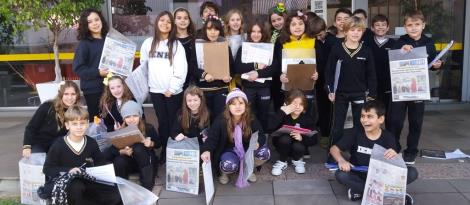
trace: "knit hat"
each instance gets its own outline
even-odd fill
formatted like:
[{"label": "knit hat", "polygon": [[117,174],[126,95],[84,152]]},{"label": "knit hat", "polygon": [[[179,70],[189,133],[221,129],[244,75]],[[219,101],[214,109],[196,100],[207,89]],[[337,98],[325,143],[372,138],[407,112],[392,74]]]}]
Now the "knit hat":
[{"label": "knit hat", "polygon": [[239,89],[237,88],[233,89],[230,93],[229,92],[226,98],[226,103],[227,105],[229,101],[234,98],[241,97],[247,101],[248,103],[248,100],[246,94]]},{"label": "knit hat", "polygon": [[142,106],[134,101],[130,100],[126,102],[122,105],[120,112],[122,117],[125,118],[132,115],[139,115],[139,117],[142,117],[143,112],[142,110]]}]

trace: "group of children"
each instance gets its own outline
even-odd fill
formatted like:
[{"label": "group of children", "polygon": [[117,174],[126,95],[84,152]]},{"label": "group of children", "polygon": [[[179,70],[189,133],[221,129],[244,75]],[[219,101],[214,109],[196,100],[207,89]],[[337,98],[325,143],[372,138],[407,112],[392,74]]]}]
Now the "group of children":
[{"label": "group of children", "polygon": [[[240,10],[232,9],[226,14],[224,19],[220,18],[218,6],[212,2],[204,2],[199,11],[204,25],[197,31],[187,9],[179,8],[172,13],[163,10],[156,18],[154,35],[143,42],[140,52],[140,63],[148,65],[148,85],[151,99],[158,122],[157,129],[145,121],[142,106],[136,102],[123,77],[98,68],[108,25],[100,12],[92,9],[84,10],[79,19],[78,38],[80,42],[75,54],[73,69],[80,77],[80,87],[84,95],[88,112],[77,105],[80,95],[77,85],[69,81],[61,84],[58,95],[55,99],[40,106],[26,128],[23,146],[23,156],[28,157],[33,152],[48,152],[43,171],[50,180],[63,171],[73,175],[80,172],[80,165],[92,166],[110,162],[114,164],[116,175],[126,178],[133,172],[139,172],[141,185],[152,191],[158,162],[154,149],[162,147],[160,162],[165,162],[165,150],[168,137],[178,141],[197,136],[201,150],[201,161],[212,161],[214,171],[220,174],[219,182],[225,184],[229,182],[229,175],[243,169],[245,156],[252,136],[257,133],[258,139],[254,153],[255,166],[259,166],[268,160],[271,155],[266,136],[284,125],[288,125],[320,132],[324,136],[330,136],[330,153],[327,161],[338,161],[339,169],[336,173],[336,179],[350,188],[349,195],[352,200],[360,198],[367,174],[351,171],[352,166],[368,165],[373,144],[379,144],[388,149],[384,158],[393,158],[401,149],[399,140],[406,112],[410,125],[407,148],[403,153],[406,163],[413,164],[416,157],[424,111],[424,101],[392,102],[387,52],[391,49],[410,51],[413,47],[426,46],[429,58],[434,58],[436,52],[432,40],[422,33],[425,25],[424,17],[420,11],[409,12],[404,19],[404,26],[407,33],[396,41],[386,36],[389,26],[387,17],[379,14],[372,19],[371,30],[366,29],[365,20],[367,16],[363,10],[357,10],[354,16],[349,9],[337,9],[333,28],[327,32],[325,22],[313,13],[298,11],[288,14],[281,2],[270,10],[268,22],[256,16],[246,24]],[[272,135],[272,142],[280,157],[274,164],[271,173],[278,176],[287,168],[290,158],[296,173],[305,173],[304,155],[308,154],[308,147],[317,144],[318,135],[308,136],[294,131],[288,134]],[[317,69],[310,78],[317,82],[313,90],[285,90],[285,84],[290,82],[282,65],[282,49],[315,49]],[[136,125],[145,136],[142,142],[120,149],[111,147],[101,153],[93,139],[84,135],[85,131],[94,115],[103,118],[108,131],[114,131],[130,125]],[[217,79],[197,63],[195,42],[210,43],[228,41],[230,75]],[[242,62],[242,45],[244,41],[255,43],[274,43],[273,61],[271,65]],[[96,200],[100,197],[87,197],[85,193],[105,194],[118,204],[119,200],[110,195],[112,191],[96,191],[97,186],[77,177],[77,182],[72,184],[72,192],[68,192],[71,204],[82,204],[80,200]],[[343,136],[343,128],[349,104],[353,114],[354,136]],[[256,175],[244,176],[241,170],[236,183],[237,187],[243,187],[256,180]],[[229,86],[243,73],[246,77],[238,85],[241,89],[229,90]],[[409,166],[408,183],[417,178],[417,170]],[[349,151],[351,155],[349,162],[341,156],[341,151]],[[269,118],[271,101],[276,113],[275,117]],[[437,61],[432,67],[438,69],[443,62]],[[380,128],[385,123],[387,130]]]}]

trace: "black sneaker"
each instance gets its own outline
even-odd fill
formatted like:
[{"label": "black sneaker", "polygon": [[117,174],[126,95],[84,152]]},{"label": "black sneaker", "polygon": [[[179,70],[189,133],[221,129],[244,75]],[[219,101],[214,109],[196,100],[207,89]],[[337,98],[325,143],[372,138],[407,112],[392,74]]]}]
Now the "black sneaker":
[{"label": "black sneaker", "polygon": [[411,165],[415,164],[416,156],[415,154],[404,154],[404,160],[407,165]]},{"label": "black sneaker", "polygon": [[414,201],[411,195],[407,193],[405,196],[405,205],[413,205]]},{"label": "black sneaker", "polygon": [[353,192],[351,188],[349,188],[348,191],[348,198],[352,201],[357,201],[361,199],[362,198],[362,194],[356,193]]}]

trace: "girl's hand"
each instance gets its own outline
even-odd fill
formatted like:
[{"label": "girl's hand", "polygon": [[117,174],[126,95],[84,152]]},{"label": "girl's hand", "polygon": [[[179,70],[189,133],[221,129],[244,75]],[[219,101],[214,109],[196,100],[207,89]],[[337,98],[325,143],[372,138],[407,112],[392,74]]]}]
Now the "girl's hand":
[{"label": "girl's hand", "polygon": [[141,142],[145,145],[143,146],[150,148],[148,147],[153,147],[153,144],[150,137],[147,137]]},{"label": "girl's hand", "polygon": [[211,75],[207,73],[204,78],[207,82],[211,82],[214,81],[214,77]]},{"label": "girl's hand", "polygon": [[301,134],[295,131],[294,131],[290,133],[291,137],[294,139],[298,141],[302,141],[302,136],[300,135]]},{"label": "girl's hand", "polygon": [[187,137],[181,133],[179,134],[175,137],[176,142],[177,141],[180,141],[185,139]]},{"label": "girl's hand", "polygon": [[31,149],[27,148],[25,149],[23,149],[22,152],[22,156],[28,158],[31,156]]},{"label": "girl's hand", "polygon": [[413,46],[409,45],[403,45],[401,49],[405,52],[410,52],[413,48]]},{"label": "girl's hand", "polygon": [[131,148],[128,146],[126,146],[126,147],[120,150],[119,151],[120,154],[122,155],[126,155],[130,157],[130,155],[131,157],[133,152],[132,148]]},{"label": "girl's hand", "polygon": [[391,149],[386,150],[384,154],[384,158],[388,160],[388,159],[392,159],[393,158],[397,155],[396,151],[390,148]]},{"label": "girl's hand", "polygon": [[206,151],[202,153],[201,156],[201,160],[203,160],[205,162],[209,162],[210,160],[210,152],[208,151]]},{"label": "girl's hand", "polygon": [[311,77],[311,79],[315,81],[318,80],[318,72],[315,72]]},{"label": "girl's hand", "polygon": [[335,100],[335,94],[334,93],[330,93],[329,92],[328,97],[331,102],[334,102]]},{"label": "girl's hand", "polygon": [[280,76],[280,81],[283,83],[288,83],[289,81],[286,74],[284,73],[283,72]]},{"label": "girl's hand", "polygon": [[70,175],[71,174],[77,174],[81,173],[81,170],[77,167],[75,167],[69,170]]},{"label": "girl's hand", "polygon": [[438,69],[442,66],[443,62],[440,60],[438,60],[432,64],[432,66],[434,69]]},{"label": "girl's hand", "polygon": [[170,97],[174,94],[172,92],[167,90],[167,91],[164,92],[164,96],[166,97]]},{"label": "girl's hand", "polygon": [[222,80],[226,83],[229,83],[232,78],[230,76],[226,77],[228,76],[224,77]]},{"label": "girl's hand", "polygon": [[252,71],[248,73],[249,77],[248,80],[251,82],[255,81],[258,77],[258,72],[254,71]]},{"label": "girl's hand", "polygon": [[99,71],[99,75],[102,77],[106,77],[109,71],[107,70],[109,69],[100,69]]},{"label": "girl's hand", "polygon": [[287,115],[291,114],[295,109],[295,105],[291,103],[292,104],[282,106],[280,109]]}]

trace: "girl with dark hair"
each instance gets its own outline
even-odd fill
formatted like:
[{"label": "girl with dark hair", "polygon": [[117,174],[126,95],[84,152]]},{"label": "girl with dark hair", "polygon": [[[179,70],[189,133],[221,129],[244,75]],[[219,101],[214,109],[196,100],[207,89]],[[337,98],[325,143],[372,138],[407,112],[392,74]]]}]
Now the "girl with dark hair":
[{"label": "girl with dark hair", "polygon": [[[270,89],[273,72],[273,68],[277,61],[277,59],[273,59],[272,65],[266,66],[268,65],[257,63],[242,63],[242,49],[240,48],[237,53],[234,68],[235,73],[248,77],[242,78],[242,85],[243,89],[246,94],[251,105],[251,108],[257,117],[261,122],[265,131],[267,128],[267,124],[269,111],[269,107],[271,96]],[[249,23],[247,33],[247,41],[255,43],[268,43],[269,37],[264,26],[264,22],[257,18],[256,18],[251,22]]]},{"label": "girl with dark hair", "polygon": [[56,138],[65,136],[67,132],[64,123],[64,114],[68,107],[77,104],[80,100],[80,91],[77,85],[72,81],[62,81],[59,86],[58,94],[53,100],[47,101],[40,105],[29,122],[25,129],[23,144],[23,149],[22,153],[23,157],[29,157],[32,153],[47,152]]},{"label": "girl with dark hair", "polygon": [[[210,116],[211,121],[219,114],[223,111],[224,104],[230,80],[232,79],[231,76],[227,76],[220,79],[216,79],[209,73],[205,72],[203,67],[199,67],[195,72],[196,85],[202,89],[205,97],[207,101],[207,106],[210,110],[211,118]],[[223,28],[221,19],[216,16],[209,16],[206,21],[202,29],[202,39],[198,39],[196,43],[202,43],[223,42],[225,41]],[[227,59],[229,62],[230,72],[232,75],[232,67],[233,61],[230,57],[232,55],[231,52],[230,47],[228,47],[229,54],[229,59]]]},{"label": "girl with dark hair", "polygon": [[[219,16],[219,9],[217,4],[211,1],[206,1],[201,4],[199,12],[202,22],[203,26],[205,24],[209,16]],[[201,28],[196,31],[196,38],[202,38],[203,34],[202,35],[203,29],[204,28]]]},{"label": "girl with dark hair", "polygon": [[[292,163],[295,168],[295,172],[301,174],[305,173],[305,163],[302,158],[307,152],[308,147],[316,144],[317,140],[317,135],[307,136],[295,131],[288,134],[272,135],[273,143],[276,149],[280,154],[280,158],[273,166],[271,173],[276,176],[281,175],[283,170],[287,168],[287,161],[290,156],[292,159]],[[277,115],[272,125],[275,131],[284,125],[288,125],[311,130],[316,130],[316,126],[314,121],[310,116],[306,115],[306,109],[308,103],[302,91],[298,90],[292,90],[287,95],[285,101],[285,105],[281,107],[281,111]]]},{"label": "girl with dark hair", "polygon": [[102,82],[104,77],[107,75],[108,71],[98,68],[100,61],[105,39],[109,28],[103,16],[100,11],[93,9],[86,9],[80,14],[78,33],[77,39],[80,41],[75,53],[72,66],[73,66],[73,71],[80,77],[80,88],[83,92],[88,110],[89,114],[89,120],[92,121],[94,116],[99,116],[99,100],[103,92],[103,86]]},{"label": "girl with dark hair", "polygon": [[253,173],[248,173],[248,175],[244,175],[244,161],[247,149],[249,148],[250,141],[252,134],[257,132],[258,138],[256,148],[252,154],[254,154],[254,166],[260,166],[270,158],[270,153],[269,149],[266,145],[266,138],[259,122],[251,113],[247,97],[242,91],[236,89],[227,94],[226,105],[224,111],[214,122],[211,126],[208,137],[202,147],[201,159],[206,162],[211,159],[213,170],[219,170],[221,174],[218,181],[222,184],[226,184],[230,181],[228,175],[239,171],[238,179],[235,185],[240,188],[245,187],[249,185],[247,181],[252,182],[256,182],[256,175]]},{"label": "girl with dark hair", "polygon": [[196,33],[194,23],[191,18],[190,14],[188,10],[184,8],[177,8],[173,14],[175,19],[176,33],[177,38],[183,46],[185,50],[186,58],[188,65],[188,72],[184,84],[183,89],[186,89],[189,85],[194,84],[194,75],[193,71],[197,69],[197,61],[195,47],[195,43]]},{"label": "girl with dark hair", "polygon": [[179,113],[177,121],[175,121],[171,134],[171,136],[174,140],[179,141],[183,140],[186,138],[192,138],[197,137],[200,147],[206,139],[209,125],[209,112],[205,100],[203,92],[201,89],[195,86],[189,86],[185,91],[183,95],[183,100],[181,109]]},{"label": "girl with dark hair", "polygon": [[100,100],[101,117],[103,118],[108,132],[116,130],[120,128],[123,122],[123,118],[120,114],[120,111],[123,104],[131,100],[135,101],[132,93],[123,79],[119,76],[113,76],[105,79],[105,87],[104,92]]},{"label": "girl with dark hair", "polygon": [[184,48],[180,42],[176,39],[176,30],[174,20],[172,14],[167,11],[163,11],[157,17],[155,21],[155,30],[154,37],[149,38],[144,41],[141,48],[141,56],[140,60],[141,64],[148,64],[148,85],[150,89],[150,95],[156,115],[159,120],[159,133],[162,138],[163,144],[163,148],[161,154],[161,162],[165,161],[166,146],[167,140],[170,135],[171,126],[175,120],[175,115],[181,102],[182,97],[183,85],[186,78],[188,67]]}]

